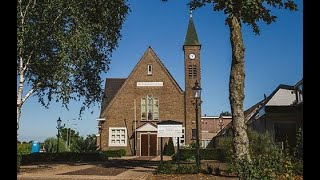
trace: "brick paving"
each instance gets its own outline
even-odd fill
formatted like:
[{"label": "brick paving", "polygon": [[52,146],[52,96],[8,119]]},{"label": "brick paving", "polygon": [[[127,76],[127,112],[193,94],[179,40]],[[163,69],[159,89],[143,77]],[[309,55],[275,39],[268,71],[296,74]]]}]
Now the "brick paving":
[{"label": "brick paving", "polygon": [[[182,175],[155,175],[152,173],[160,162],[160,156],[154,157],[139,157],[125,156],[127,157],[115,158],[111,158],[108,160],[103,162],[81,163],[48,164],[34,165],[27,165],[21,166],[21,172],[17,176],[18,180],[88,180],[108,179],[113,180],[137,180],[135,179],[144,180],[163,180],[168,179],[172,180],[201,179],[209,179],[216,180],[214,179],[225,180],[234,180],[239,178],[231,177],[222,177],[211,175],[200,174]],[[171,160],[171,156],[164,156],[163,160],[166,161]],[[207,164],[207,162],[203,160],[203,165]]]},{"label": "brick paving", "polygon": [[[107,161],[103,162],[85,163],[78,163],[56,164],[35,165],[31,165],[21,166],[21,173],[17,174],[17,179],[22,180],[36,180],[47,179],[45,180],[62,179],[68,180],[75,179],[80,180],[85,179],[89,180],[90,179],[147,179],[154,170],[159,163],[160,157],[129,157],[115,158],[111,158]],[[164,156],[164,161],[172,159],[172,158]]]}]

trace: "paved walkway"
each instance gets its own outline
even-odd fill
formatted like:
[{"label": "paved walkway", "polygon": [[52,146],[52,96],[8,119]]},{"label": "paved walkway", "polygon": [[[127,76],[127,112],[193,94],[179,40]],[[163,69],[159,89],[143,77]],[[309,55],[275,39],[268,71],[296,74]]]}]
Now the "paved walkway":
[{"label": "paved walkway", "polygon": [[[156,157],[134,157],[130,156],[132,157],[112,158],[104,162],[84,163],[53,164],[21,166],[22,172],[17,175],[17,179],[22,180],[41,180],[39,179],[51,180],[60,179],[71,180],[78,179],[76,180],[104,179],[147,179],[148,177],[154,170],[160,161],[160,156]],[[90,170],[94,169],[93,175],[82,174],[81,172]],[[172,159],[172,158],[164,155],[164,161]],[[105,172],[98,172],[103,171]]]}]

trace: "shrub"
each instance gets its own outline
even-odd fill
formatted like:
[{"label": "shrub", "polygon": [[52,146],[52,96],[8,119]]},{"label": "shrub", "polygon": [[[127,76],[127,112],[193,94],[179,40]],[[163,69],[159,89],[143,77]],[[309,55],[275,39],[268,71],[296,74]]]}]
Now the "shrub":
[{"label": "shrub", "polygon": [[174,172],[174,165],[171,163],[165,162],[161,164],[156,168],[155,173],[158,174],[173,174]]},{"label": "shrub", "polygon": [[17,172],[20,172],[21,159],[21,155],[17,150]]},{"label": "shrub", "polygon": [[173,142],[172,137],[170,137],[168,143],[167,148],[163,148],[165,149],[164,154],[165,155],[170,156],[174,154],[175,152]]},{"label": "shrub", "polygon": [[175,172],[177,174],[195,174],[199,173],[198,167],[194,164],[180,164],[179,166],[177,165],[174,166],[176,167]]},{"label": "shrub", "polygon": [[216,147],[221,150],[224,154],[225,155],[224,160],[225,161],[226,161],[230,162],[233,155],[232,141],[232,137],[230,136],[224,136],[226,137],[222,137],[218,138]]},{"label": "shrub", "polygon": [[[57,138],[53,137],[49,137],[51,138],[47,138],[44,142],[44,147],[46,151],[46,152],[51,153],[56,153],[57,151]],[[67,148],[64,140],[60,138],[59,141],[59,152],[66,152],[67,150]]]},{"label": "shrub", "polygon": [[37,163],[42,162],[40,163],[47,162],[79,162],[98,161],[102,161],[107,160],[107,156],[105,154],[97,152],[82,153],[68,152],[62,152],[60,153],[34,153],[26,155],[22,155],[21,164],[28,164]]},{"label": "shrub", "polygon": [[23,144],[19,143],[17,143],[17,149],[20,155],[21,154],[22,155],[31,153],[31,144],[27,143]]},{"label": "shrub", "polygon": [[[226,160],[226,156],[225,152],[221,149],[215,148],[217,149],[200,149],[200,159],[205,160],[215,160],[224,161]],[[185,161],[191,161],[195,159],[195,149],[180,149],[180,160]],[[177,154],[175,154],[172,158],[172,160],[177,161]]]},{"label": "shrub", "polygon": [[295,154],[290,153],[290,149],[287,141],[286,143],[286,147],[283,151],[277,146],[275,144],[272,137],[269,133],[258,133],[249,129],[248,134],[250,142],[250,147],[251,161],[250,163],[245,160],[239,160],[232,159],[231,163],[231,167],[232,171],[237,173],[240,179],[277,179],[280,177],[284,177],[287,179],[293,179],[295,175],[301,175],[303,168],[303,160],[299,160],[295,159]]},{"label": "shrub", "polygon": [[179,164],[173,164],[170,162],[167,162],[160,164],[155,171],[156,174],[195,174],[200,172],[195,164],[183,164],[177,165]]},{"label": "shrub", "polygon": [[88,135],[86,138],[80,137],[76,139],[74,143],[72,143],[71,147],[71,151],[74,152],[80,152],[78,153],[87,152],[92,152],[97,151],[96,139],[95,135]]},{"label": "shrub", "polygon": [[125,156],[126,154],[126,150],[124,149],[119,149],[117,150],[112,150],[102,151],[102,153],[106,155],[108,157],[118,157]]},{"label": "shrub", "polygon": [[[180,149],[179,152],[180,156],[179,160],[184,161],[190,161],[195,160],[195,150],[193,149]],[[177,161],[177,153],[173,155],[172,158],[173,161]]]}]

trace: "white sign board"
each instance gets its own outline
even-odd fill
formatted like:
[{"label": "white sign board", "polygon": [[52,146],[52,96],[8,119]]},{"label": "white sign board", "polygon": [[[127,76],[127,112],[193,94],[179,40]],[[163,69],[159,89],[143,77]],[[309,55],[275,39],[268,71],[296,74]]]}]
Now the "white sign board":
[{"label": "white sign board", "polygon": [[137,82],[137,86],[163,86],[163,82]]},{"label": "white sign board", "polygon": [[157,128],[157,136],[160,137],[181,137],[182,135],[182,125],[158,125]]}]

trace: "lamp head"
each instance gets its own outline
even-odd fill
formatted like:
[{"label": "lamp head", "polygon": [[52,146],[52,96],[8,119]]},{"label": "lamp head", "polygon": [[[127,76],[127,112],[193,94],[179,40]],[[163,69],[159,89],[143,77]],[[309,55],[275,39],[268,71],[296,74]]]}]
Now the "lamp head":
[{"label": "lamp head", "polygon": [[191,89],[193,90],[194,98],[201,98],[201,92],[202,88],[200,87],[198,82],[197,81],[196,79],[195,86]]}]

